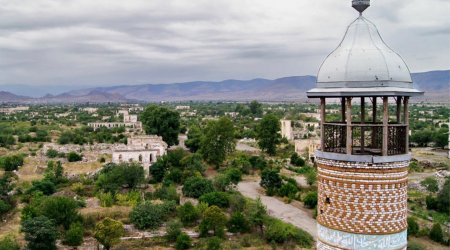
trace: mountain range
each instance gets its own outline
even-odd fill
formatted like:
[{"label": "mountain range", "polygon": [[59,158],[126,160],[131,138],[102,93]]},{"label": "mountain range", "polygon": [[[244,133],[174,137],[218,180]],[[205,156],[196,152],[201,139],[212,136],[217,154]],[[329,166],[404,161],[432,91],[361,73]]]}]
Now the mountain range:
[{"label": "mountain range", "polygon": [[[48,94],[42,97],[36,98],[18,95],[2,90],[0,85],[0,102],[27,103],[84,103],[89,102],[94,103],[138,101],[143,102],[178,101],[247,101],[251,100],[268,101],[294,101],[299,102],[307,100],[305,92],[315,86],[316,78],[313,76],[291,76],[272,80],[259,78],[251,80],[227,80],[219,82],[196,81],[183,83],[163,84],[125,85],[120,86],[102,87],[91,88],[69,91],[61,94],[55,95]],[[415,98],[415,101],[433,102],[450,102],[450,70],[443,70],[418,73],[413,73],[412,76],[415,88],[425,91],[425,96],[419,98]]]}]

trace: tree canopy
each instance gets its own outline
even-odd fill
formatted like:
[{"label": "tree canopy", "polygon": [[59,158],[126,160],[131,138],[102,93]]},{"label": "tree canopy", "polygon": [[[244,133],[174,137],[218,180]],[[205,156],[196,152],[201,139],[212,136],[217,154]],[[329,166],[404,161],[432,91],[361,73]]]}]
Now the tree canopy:
[{"label": "tree canopy", "polygon": [[209,163],[214,165],[218,167],[224,162],[228,154],[232,153],[235,149],[234,133],[235,133],[234,127],[232,121],[225,117],[223,117],[218,120],[209,122],[205,129],[204,136],[201,142],[201,152],[205,160]]},{"label": "tree canopy", "polygon": [[141,115],[141,119],[144,128],[147,134],[155,134],[161,136],[166,143],[170,146],[178,144],[178,135],[180,132],[180,116],[178,112],[154,105],[148,105],[145,109]]},{"label": "tree canopy", "polygon": [[279,120],[276,116],[272,114],[267,114],[269,115],[264,116],[262,120],[259,123],[256,130],[257,134],[258,144],[260,148],[266,152],[271,155],[275,155],[277,145],[280,144],[281,139],[280,130],[280,124]]}]

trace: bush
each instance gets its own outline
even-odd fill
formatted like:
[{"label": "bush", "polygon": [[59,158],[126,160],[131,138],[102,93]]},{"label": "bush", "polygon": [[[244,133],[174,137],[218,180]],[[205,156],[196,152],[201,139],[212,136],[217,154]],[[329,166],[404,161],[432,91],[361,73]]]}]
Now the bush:
[{"label": "bush", "polygon": [[316,191],[312,191],[307,193],[303,201],[305,206],[308,208],[312,209],[316,207],[317,205],[318,200],[318,196]]},{"label": "bush", "polygon": [[414,241],[408,241],[407,250],[426,250],[426,247],[422,244],[420,242]]},{"label": "bush", "polygon": [[431,229],[429,236],[433,241],[441,243],[443,242],[443,232],[441,227],[440,224],[436,223],[435,223]]},{"label": "bush", "polygon": [[106,164],[98,177],[96,183],[97,187],[105,192],[109,192],[114,193],[123,186],[127,186],[128,188],[133,189],[145,181],[143,167],[138,164],[130,163],[123,163],[121,164]]},{"label": "bush", "polygon": [[236,212],[232,214],[230,220],[229,220],[227,225],[229,233],[230,232],[235,233],[239,232],[240,233],[245,233],[250,231],[250,224],[249,222],[244,215],[240,212]]},{"label": "bush", "polygon": [[24,163],[24,157],[21,155],[12,155],[10,156],[6,156],[0,157],[0,168],[2,168],[6,171],[13,171],[18,169],[18,167],[22,166]]},{"label": "bush", "polygon": [[450,177],[447,177],[443,187],[439,192],[437,196],[437,200],[438,204],[437,207],[438,211],[442,212],[443,213],[450,214]]},{"label": "bush", "polygon": [[222,248],[222,239],[221,239],[218,237],[209,237],[207,241],[207,250],[221,250]]},{"label": "bush", "polygon": [[50,250],[56,249],[57,229],[51,220],[44,216],[39,216],[39,217],[28,219],[22,222],[21,230],[25,235],[25,239],[27,242],[27,249],[32,250],[39,250],[43,249]]},{"label": "bush", "polygon": [[408,217],[407,219],[408,227],[408,231],[407,229],[408,235],[408,236],[413,235],[411,236],[416,236],[420,230],[419,225],[413,217]]},{"label": "bush", "polygon": [[201,177],[191,177],[186,180],[182,189],[183,194],[186,196],[194,198],[198,198],[204,194],[209,193],[214,191],[213,183],[209,180]]},{"label": "bush", "polygon": [[227,223],[227,219],[226,215],[222,212],[220,208],[216,206],[211,206],[206,209],[203,215],[203,219],[200,225],[200,236],[205,236],[208,234],[209,230],[213,230],[215,236],[223,237],[224,235],[224,227]]},{"label": "bush", "polygon": [[37,191],[43,192],[42,193],[45,195],[49,195],[53,194],[56,190],[55,184],[51,181],[45,179],[38,181],[33,181],[32,184],[31,188],[26,192],[30,194]]},{"label": "bush", "polygon": [[290,159],[291,164],[295,166],[300,167],[305,165],[305,160],[303,158],[299,157],[300,156],[296,153],[292,154],[292,155]]},{"label": "bush", "polygon": [[212,192],[202,195],[199,199],[199,201],[202,202],[206,203],[210,206],[214,205],[223,208],[225,208],[229,207],[229,197],[228,193],[222,192]]},{"label": "bush", "polygon": [[431,177],[427,177],[426,179],[419,183],[427,189],[427,191],[434,193],[439,191],[439,185],[436,179],[437,178]]},{"label": "bush", "polygon": [[316,182],[317,178],[317,174],[315,170],[313,170],[306,173],[306,178],[308,185],[312,185]]},{"label": "bush", "polygon": [[236,168],[228,168],[225,172],[225,174],[230,180],[233,184],[238,184],[242,179],[242,174],[241,170],[240,170]]},{"label": "bush", "polygon": [[106,193],[103,193],[101,192],[97,194],[97,198],[98,198],[102,207],[110,207],[114,205],[114,197],[110,192]]},{"label": "bush", "polygon": [[191,238],[185,233],[183,232],[179,234],[176,239],[175,249],[178,250],[183,250],[188,249],[191,247],[192,243]]},{"label": "bush", "polygon": [[171,242],[175,242],[176,241],[178,236],[182,233],[181,229],[182,225],[178,220],[172,220],[167,224],[166,233],[166,237],[167,241]]},{"label": "bush", "polygon": [[124,232],[123,224],[121,222],[108,218],[106,218],[100,222],[95,226],[95,230],[94,237],[108,250],[114,245],[120,242],[120,237],[123,236]]},{"label": "bush", "polygon": [[178,205],[180,200],[180,195],[178,194],[175,186],[163,186],[159,188],[153,193],[153,197],[162,200],[169,200],[175,201]]},{"label": "bush", "polygon": [[81,221],[81,217],[78,211],[79,206],[77,202],[71,198],[65,197],[52,196],[47,198],[43,200],[39,207],[40,213],[53,221],[57,226],[61,225],[67,230],[71,224],[75,222]]},{"label": "bush", "polygon": [[82,156],[80,155],[75,152],[69,152],[67,155],[67,160],[70,162],[77,162],[82,160]]},{"label": "bush", "polygon": [[282,186],[282,180],[277,170],[273,169],[264,169],[261,174],[261,178],[260,185],[268,191],[266,192],[272,193],[276,190]]},{"label": "bush", "polygon": [[428,195],[425,200],[426,202],[427,209],[432,210],[436,210],[438,207],[438,201],[437,199],[430,195]]},{"label": "bush", "polygon": [[118,194],[115,195],[116,204],[120,206],[131,206],[133,207],[137,205],[141,198],[141,196],[139,192],[135,191],[130,191],[130,192],[123,194],[118,193]]},{"label": "bush", "polygon": [[172,201],[167,201],[161,204],[153,204],[147,201],[140,204],[133,208],[130,214],[130,221],[139,229],[155,229],[161,226],[163,222],[167,220],[167,219],[172,213],[175,209],[176,203]]},{"label": "bush", "polygon": [[267,228],[264,236],[268,242],[284,243],[293,241],[302,247],[308,248],[313,246],[314,240],[312,236],[306,232],[290,224],[285,223],[280,220],[271,218],[265,223]]},{"label": "bush", "polygon": [[70,225],[69,229],[65,232],[63,242],[66,245],[75,247],[81,245],[83,242],[84,229],[81,223],[75,223]]},{"label": "bush", "polygon": [[188,202],[183,205],[178,207],[177,211],[178,215],[178,216],[183,224],[187,226],[193,225],[200,217],[200,213],[196,207],[190,202]]},{"label": "bush", "polygon": [[294,199],[296,194],[297,194],[298,190],[297,186],[289,182],[284,184],[283,184],[279,190],[278,189],[278,194],[283,197],[287,197],[291,199]]},{"label": "bush", "polygon": [[52,149],[48,149],[46,153],[46,156],[49,158],[54,158],[58,157],[59,152],[56,150]]},{"label": "bush", "polygon": [[11,211],[9,210],[13,207],[11,205],[3,200],[0,200],[0,215],[3,215],[9,211]]},{"label": "bush", "polygon": [[0,240],[0,250],[20,250],[20,246],[16,240],[13,236],[6,236]]}]

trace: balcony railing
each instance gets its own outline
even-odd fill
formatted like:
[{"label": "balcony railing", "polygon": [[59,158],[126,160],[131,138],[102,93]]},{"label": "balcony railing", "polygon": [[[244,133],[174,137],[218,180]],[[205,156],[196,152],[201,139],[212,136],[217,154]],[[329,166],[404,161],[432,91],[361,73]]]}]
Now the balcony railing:
[{"label": "balcony railing", "polygon": [[[382,155],[383,143],[383,124],[379,123],[366,123],[362,124],[358,123],[353,123],[349,126],[351,127],[351,153],[355,155]],[[343,154],[347,153],[347,123],[325,123],[323,130],[323,151],[328,152],[339,153]],[[387,129],[387,155],[395,155],[406,154],[407,146],[407,125],[403,124],[388,124]]]}]

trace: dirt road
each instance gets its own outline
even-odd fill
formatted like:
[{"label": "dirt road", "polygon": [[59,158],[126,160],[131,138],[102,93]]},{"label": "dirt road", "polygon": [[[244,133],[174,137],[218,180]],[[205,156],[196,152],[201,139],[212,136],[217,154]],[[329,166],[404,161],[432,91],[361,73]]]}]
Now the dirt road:
[{"label": "dirt road", "polygon": [[266,206],[269,213],[272,216],[294,225],[306,231],[312,235],[316,240],[317,236],[316,221],[306,212],[299,209],[293,206],[294,205],[287,204],[273,197],[270,197],[259,193],[258,191],[260,188],[258,181],[244,181],[239,183],[237,189],[245,196],[250,198],[255,199],[259,196],[261,199],[262,203]]}]

